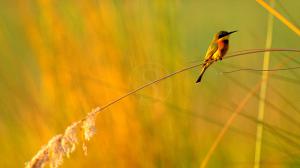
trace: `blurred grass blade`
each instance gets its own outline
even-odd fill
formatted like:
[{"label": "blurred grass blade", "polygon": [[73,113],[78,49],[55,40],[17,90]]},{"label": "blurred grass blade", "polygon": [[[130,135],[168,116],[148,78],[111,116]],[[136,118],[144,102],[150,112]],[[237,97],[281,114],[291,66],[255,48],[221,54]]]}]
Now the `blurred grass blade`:
[{"label": "blurred grass blade", "polygon": [[283,16],[277,11],[269,5],[262,0],[257,0],[257,2],[261,5],[273,15],[277,18],[283,23],[290,29],[295,32],[298,36],[300,36],[300,32],[299,28],[298,28],[292,23]]},{"label": "blurred grass blade", "polygon": [[260,87],[260,83],[258,83],[244,98],[239,104],[228,120],[215,140],[209,150],[202,162],[200,166],[200,168],[204,168],[206,167],[208,162],[215,150],[218,145],[222,139],[229,128],[230,126],[238,115],[243,109],[253,95]]},{"label": "blurred grass blade", "polygon": [[[265,103],[267,88],[269,72],[268,71],[264,71],[263,73],[262,71],[262,80],[261,78],[262,83],[260,91],[260,97],[258,109],[258,121],[263,122],[264,115],[265,111]],[[261,151],[262,145],[263,128],[263,124],[259,123],[257,123],[257,130],[255,148],[254,167],[255,168],[259,168],[260,166]],[[267,31],[266,48],[271,48],[272,43],[273,25],[273,15],[269,14],[268,18]],[[263,62],[262,69],[269,69],[270,56],[270,52],[266,52],[265,54],[264,52],[264,57]],[[274,7],[274,2],[275,1],[271,0],[271,6]]]}]

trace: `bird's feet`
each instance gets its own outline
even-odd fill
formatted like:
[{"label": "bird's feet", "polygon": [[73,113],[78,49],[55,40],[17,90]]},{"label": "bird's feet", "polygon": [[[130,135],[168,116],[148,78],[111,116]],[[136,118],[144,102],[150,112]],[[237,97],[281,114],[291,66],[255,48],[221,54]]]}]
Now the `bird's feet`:
[{"label": "bird's feet", "polygon": [[220,61],[223,59],[221,58],[217,58],[215,61],[215,62]]}]

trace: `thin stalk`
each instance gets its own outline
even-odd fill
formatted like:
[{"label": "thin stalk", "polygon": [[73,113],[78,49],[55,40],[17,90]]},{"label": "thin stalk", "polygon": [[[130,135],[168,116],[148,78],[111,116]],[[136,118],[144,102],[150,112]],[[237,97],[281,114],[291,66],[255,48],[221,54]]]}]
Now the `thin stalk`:
[{"label": "thin stalk", "polygon": [[273,71],[285,71],[289,70],[300,69],[300,66],[296,66],[298,67],[281,68],[267,69],[261,69],[247,68],[243,68],[235,70],[230,71],[226,71],[220,73],[222,74],[225,74],[238,72],[243,71],[270,71],[268,72]]},{"label": "thin stalk", "polygon": [[[193,65],[179,70],[167,75],[155,80],[148,83],[137,88],[114,100],[103,106],[97,110],[93,111],[97,114],[107,108],[114,104],[131,95],[149,86],[151,86],[160,82],[166,79],[178,74],[194,68],[201,66],[204,63],[199,63],[194,65]],[[235,54],[228,55],[223,58],[223,60],[228,59],[235,57],[240,56],[257,53],[268,52],[281,52],[285,51],[296,52],[300,52],[300,50],[296,49],[291,49],[273,48],[269,48],[267,49],[255,49],[254,51],[246,50],[246,52],[242,52]],[[84,121],[86,119],[84,118],[80,121]]]}]

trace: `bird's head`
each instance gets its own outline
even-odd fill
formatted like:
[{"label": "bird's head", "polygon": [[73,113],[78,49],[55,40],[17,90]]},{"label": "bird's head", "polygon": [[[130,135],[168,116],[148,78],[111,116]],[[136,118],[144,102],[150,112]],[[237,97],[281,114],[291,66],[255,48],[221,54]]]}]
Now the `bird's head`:
[{"label": "bird's head", "polygon": [[217,40],[222,39],[227,37],[228,38],[230,34],[237,32],[238,31],[233,31],[229,32],[225,31],[221,31],[219,32],[215,35],[215,39]]}]

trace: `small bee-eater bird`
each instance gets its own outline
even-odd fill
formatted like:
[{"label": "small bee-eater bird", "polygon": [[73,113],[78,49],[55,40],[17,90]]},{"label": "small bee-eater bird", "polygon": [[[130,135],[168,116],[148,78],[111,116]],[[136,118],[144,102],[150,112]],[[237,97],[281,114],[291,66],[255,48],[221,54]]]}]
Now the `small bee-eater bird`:
[{"label": "small bee-eater bird", "polygon": [[199,77],[196,82],[197,83],[199,83],[201,80],[204,73],[209,66],[215,61],[222,60],[228,49],[229,45],[229,35],[238,31],[233,31],[229,32],[225,31],[221,31],[216,34],[215,34],[213,39],[209,46],[209,47],[204,58],[204,63],[203,63],[201,72]]}]

